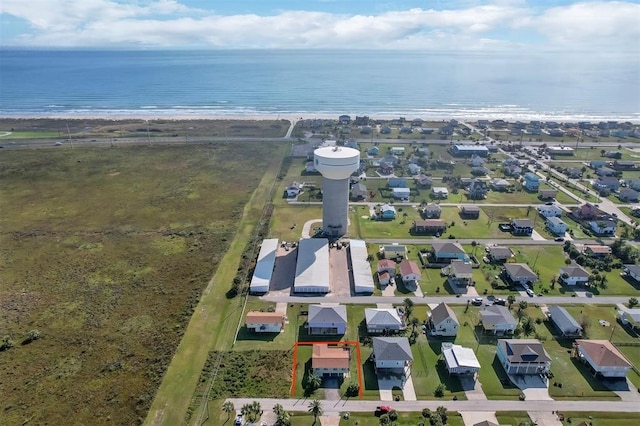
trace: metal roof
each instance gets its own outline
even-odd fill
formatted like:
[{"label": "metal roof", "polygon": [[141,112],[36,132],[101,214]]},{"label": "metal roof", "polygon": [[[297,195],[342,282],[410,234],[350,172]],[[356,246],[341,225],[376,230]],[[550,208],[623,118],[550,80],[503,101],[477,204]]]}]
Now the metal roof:
[{"label": "metal roof", "polygon": [[459,345],[442,343],[442,354],[449,369],[450,368],[464,367],[475,368],[480,368],[480,364],[475,354],[471,348],[466,348]]},{"label": "metal roof", "polygon": [[350,240],[349,247],[351,258],[351,263],[354,281],[355,293],[373,293],[374,289],[374,282],[371,267],[369,261],[367,260],[368,254],[365,241],[361,240]]},{"label": "metal roof", "polygon": [[301,239],[297,251],[296,275],[295,273],[294,290],[297,292],[329,292],[329,260],[328,239],[320,238]]},{"label": "metal roof", "polygon": [[549,314],[551,319],[558,328],[563,332],[569,332],[573,333],[577,331],[582,331],[582,328],[579,324],[569,313],[566,309],[560,306],[553,305],[548,308]]},{"label": "metal roof", "polygon": [[276,252],[278,244],[278,239],[265,239],[262,243],[250,285],[250,291],[268,291],[276,259]]}]

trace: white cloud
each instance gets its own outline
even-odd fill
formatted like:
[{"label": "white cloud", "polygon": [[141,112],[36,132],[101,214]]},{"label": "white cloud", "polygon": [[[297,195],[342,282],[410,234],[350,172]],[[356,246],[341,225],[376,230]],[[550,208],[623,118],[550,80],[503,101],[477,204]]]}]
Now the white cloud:
[{"label": "white cloud", "polygon": [[251,14],[221,15],[214,12],[188,8],[175,0],[151,0],[122,3],[111,0],[2,0],[0,12],[24,19],[31,25],[32,31],[19,37],[18,44],[39,46],[152,46],[164,47],[277,48],[406,48],[444,50],[471,50],[520,48],[532,39],[541,40],[539,48],[555,46],[587,47],[595,42],[600,46],[630,47],[629,41],[638,40],[640,24],[640,5],[620,2],[579,3],[567,6],[551,8],[538,13],[522,0],[497,0],[480,6],[471,1],[468,6],[451,10],[417,9],[370,14],[350,15],[308,11],[285,11],[269,16]]}]

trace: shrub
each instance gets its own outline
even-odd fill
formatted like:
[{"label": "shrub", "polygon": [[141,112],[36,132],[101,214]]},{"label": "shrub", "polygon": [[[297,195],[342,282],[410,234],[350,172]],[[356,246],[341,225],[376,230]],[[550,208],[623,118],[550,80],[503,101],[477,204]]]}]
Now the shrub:
[{"label": "shrub", "polygon": [[445,387],[441,382],[436,388],[434,391],[434,396],[438,398],[444,397]]},{"label": "shrub", "polygon": [[353,383],[353,382],[349,384],[346,390],[346,396],[351,397],[358,396],[359,394],[359,387],[357,383]]},{"label": "shrub", "polygon": [[430,418],[432,414],[431,410],[428,408],[424,408],[422,411],[422,417],[426,418]]},{"label": "shrub", "polygon": [[36,329],[29,331],[26,336],[22,343],[24,345],[28,344],[40,338],[40,332]]},{"label": "shrub", "polygon": [[8,336],[4,336],[0,342],[0,352],[10,349],[12,346],[13,348],[14,343],[10,336],[6,335]]}]

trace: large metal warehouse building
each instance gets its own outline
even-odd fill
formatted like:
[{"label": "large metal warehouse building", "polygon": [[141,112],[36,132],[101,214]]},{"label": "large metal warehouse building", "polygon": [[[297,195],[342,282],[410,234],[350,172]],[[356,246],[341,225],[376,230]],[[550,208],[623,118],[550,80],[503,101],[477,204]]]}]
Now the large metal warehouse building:
[{"label": "large metal warehouse building", "polygon": [[297,259],[294,286],[294,292],[299,293],[327,293],[330,291],[329,254],[329,244],[328,239],[320,238],[310,238],[308,239],[301,239],[297,251]]},{"label": "large metal warehouse building", "polygon": [[372,294],[374,291],[374,282],[369,261],[367,260],[368,254],[365,241],[361,240],[350,240],[350,245],[349,243],[354,283],[354,289],[355,293],[361,293]]},{"label": "large metal warehouse building", "polygon": [[262,243],[250,285],[250,293],[268,293],[271,279],[275,264],[277,247],[278,247],[278,239],[265,239]]}]

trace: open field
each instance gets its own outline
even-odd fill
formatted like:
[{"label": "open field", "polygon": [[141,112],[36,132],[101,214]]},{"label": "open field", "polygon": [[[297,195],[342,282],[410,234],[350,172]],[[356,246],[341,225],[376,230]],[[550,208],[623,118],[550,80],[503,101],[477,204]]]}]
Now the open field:
[{"label": "open field", "polygon": [[287,120],[165,120],[160,119],[150,120],[133,120],[75,119],[6,119],[0,119],[0,132],[8,131],[15,132],[0,139],[5,142],[14,139],[48,139],[53,138],[60,139],[97,138],[166,137],[257,137],[284,137],[291,123]]},{"label": "open field", "polygon": [[608,413],[604,412],[562,412],[565,419],[562,425],[575,425],[583,423],[590,424],[594,426],[634,426],[638,424],[639,418],[638,413],[618,413],[612,412]]},{"label": "open field", "polygon": [[[79,423],[94,424],[106,423],[135,424],[142,420],[203,290],[234,235],[246,203],[280,146],[239,143],[198,146],[23,151],[7,151],[0,154],[0,199],[4,200],[0,239],[0,296],[4,332],[19,343],[30,329],[38,329],[43,337],[28,345],[17,345],[0,355],[0,391],[6,398],[1,423],[18,424],[29,418],[34,423],[67,423],[70,418]],[[240,176],[234,171],[245,169]]]}]

